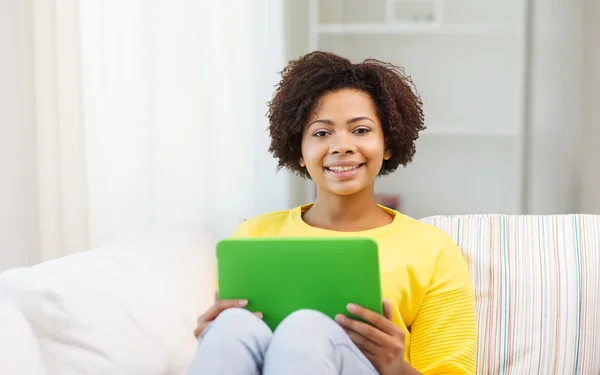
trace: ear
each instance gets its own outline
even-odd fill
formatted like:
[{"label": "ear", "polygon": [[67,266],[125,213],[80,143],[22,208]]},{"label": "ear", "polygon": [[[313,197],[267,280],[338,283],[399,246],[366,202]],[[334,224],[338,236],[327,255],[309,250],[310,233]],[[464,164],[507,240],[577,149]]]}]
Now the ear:
[{"label": "ear", "polygon": [[305,163],[302,157],[299,159],[299,165],[304,168],[305,167]]},{"label": "ear", "polygon": [[389,160],[391,158],[392,154],[390,149],[386,149],[384,153],[384,160]]}]

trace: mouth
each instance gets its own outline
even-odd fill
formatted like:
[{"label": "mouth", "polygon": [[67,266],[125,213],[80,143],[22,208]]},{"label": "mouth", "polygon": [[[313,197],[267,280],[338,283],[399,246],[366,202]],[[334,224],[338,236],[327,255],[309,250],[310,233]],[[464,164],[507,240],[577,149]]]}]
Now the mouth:
[{"label": "mouth", "polygon": [[359,168],[365,164],[363,163],[352,166],[336,166],[326,167],[327,170],[338,173],[348,172]]},{"label": "mouth", "polygon": [[351,166],[335,166],[325,167],[325,170],[331,173],[335,176],[339,178],[349,178],[355,175],[361,167],[362,167],[367,163],[360,163],[362,164],[358,164]]}]

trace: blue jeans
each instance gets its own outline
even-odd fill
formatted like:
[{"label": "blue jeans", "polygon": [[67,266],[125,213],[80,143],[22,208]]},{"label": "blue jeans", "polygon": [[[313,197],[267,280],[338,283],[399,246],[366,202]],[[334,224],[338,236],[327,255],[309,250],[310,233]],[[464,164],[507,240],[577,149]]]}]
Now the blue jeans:
[{"label": "blue jeans", "polygon": [[223,311],[201,335],[196,354],[188,370],[188,375],[255,375],[259,374],[268,375],[275,374],[300,375],[374,375],[379,374],[371,363],[349,338],[345,332],[336,322],[320,312],[309,310],[300,310],[285,318],[273,333],[265,323],[247,310],[234,308]]}]

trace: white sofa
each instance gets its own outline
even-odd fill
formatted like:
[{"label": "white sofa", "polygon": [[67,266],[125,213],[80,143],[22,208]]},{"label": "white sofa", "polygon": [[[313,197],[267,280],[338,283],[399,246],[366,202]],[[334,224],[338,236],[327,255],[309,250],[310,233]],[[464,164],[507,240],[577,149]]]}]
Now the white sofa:
[{"label": "white sofa", "polygon": [[[196,347],[192,333],[197,315],[211,303],[215,276],[214,243],[207,234],[186,230],[174,232],[152,232],[134,239],[27,268],[10,270],[0,274],[0,374],[97,375],[183,375]],[[555,216],[524,216],[474,215],[449,217],[431,217],[422,220],[448,232],[461,247],[469,263],[475,290],[479,337],[478,358],[478,374],[600,374],[600,216],[571,215]]]}]

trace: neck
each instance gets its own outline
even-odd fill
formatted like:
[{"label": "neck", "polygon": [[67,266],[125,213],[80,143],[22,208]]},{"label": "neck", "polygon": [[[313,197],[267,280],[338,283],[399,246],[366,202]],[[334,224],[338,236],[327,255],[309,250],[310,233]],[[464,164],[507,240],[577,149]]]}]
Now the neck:
[{"label": "neck", "polygon": [[381,219],[385,220],[389,215],[385,214],[377,204],[374,193],[373,187],[364,190],[348,196],[341,196],[322,191],[317,191],[317,198],[314,204],[305,214],[305,221],[314,226],[330,229],[343,230],[367,229],[375,224],[379,226]]}]

